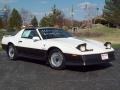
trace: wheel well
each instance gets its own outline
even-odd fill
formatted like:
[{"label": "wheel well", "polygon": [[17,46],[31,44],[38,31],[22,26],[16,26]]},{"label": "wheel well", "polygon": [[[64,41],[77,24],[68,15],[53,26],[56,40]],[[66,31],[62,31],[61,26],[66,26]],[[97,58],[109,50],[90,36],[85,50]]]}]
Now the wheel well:
[{"label": "wheel well", "polygon": [[59,48],[55,47],[52,47],[48,49],[47,54],[48,56],[50,52],[51,51],[55,49],[57,49],[61,51],[62,52]]},{"label": "wheel well", "polygon": [[15,45],[13,43],[9,42],[7,46],[7,50],[8,50],[8,46],[11,45]]},{"label": "wheel well", "polygon": [[10,43],[9,41],[8,46],[10,45],[14,45],[11,41]]}]

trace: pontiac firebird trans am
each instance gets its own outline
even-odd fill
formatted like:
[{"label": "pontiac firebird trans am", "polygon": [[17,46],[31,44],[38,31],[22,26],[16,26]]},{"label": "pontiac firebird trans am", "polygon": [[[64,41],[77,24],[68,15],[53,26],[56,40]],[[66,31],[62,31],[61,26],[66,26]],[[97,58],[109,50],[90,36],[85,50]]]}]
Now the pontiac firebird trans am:
[{"label": "pontiac firebird trans am", "polygon": [[36,59],[41,60],[45,60],[52,68],[57,69],[62,69],[67,65],[82,65],[84,66],[89,65],[93,65],[105,63],[108,63],[114,60],[114,50],[111,46],[111,43],[109,42],[102,43],[94,40],[86,39],[78,39],[75,37],[74,37],[69,33],[62,29],[54,28],[49,28],[45,27],[47,28],[30,28],[24,29],[20,31],[15,35],[12,36],[12,35],[3,36],[2,41],[2,47],[7,53],[11,61],[12,60],[16,60],[17,57],[22,57]]}]

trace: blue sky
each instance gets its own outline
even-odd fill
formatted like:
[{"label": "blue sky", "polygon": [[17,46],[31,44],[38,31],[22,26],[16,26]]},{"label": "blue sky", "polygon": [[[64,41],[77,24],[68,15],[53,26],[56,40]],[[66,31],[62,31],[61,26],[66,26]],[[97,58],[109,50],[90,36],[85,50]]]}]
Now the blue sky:
[{"label": "blue sky", "polygon": [[0,8],[2,8],[6,2],[10,8],[18,8],[16,9],[21,10],[23,8],[29,11],[33,14],[37,16],[38,19],[40,19],[46,14],[50,13],[51,11],[51,6],[52,8],[55,3],[56,5],[56,7],[61,10],[62,10],[67,18],[71,18],[71,11],[73,5],[74,10],[74,14],[73,12],[74,17],[72,17],[76,20],[81,20],[86,19],[88,11],[87,13],[87,10],[86,12],[84,8],[86,4],[90,7],[94,8],[92,9],[98,8],[99,8],[99,9],[98,13],[101,14],[102,12],[102,10],[104,6],[105,1],[103,0],[0,0]]}]

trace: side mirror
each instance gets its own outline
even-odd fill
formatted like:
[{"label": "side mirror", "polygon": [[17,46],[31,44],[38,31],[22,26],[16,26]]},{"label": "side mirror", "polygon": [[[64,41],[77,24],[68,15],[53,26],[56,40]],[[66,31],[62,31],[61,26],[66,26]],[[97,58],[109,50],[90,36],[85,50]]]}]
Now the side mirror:
[{"label": "side mirror", "polygon": [[39,41],[41,39],[38,37],[34,37],[32,38],[34,42]]}]

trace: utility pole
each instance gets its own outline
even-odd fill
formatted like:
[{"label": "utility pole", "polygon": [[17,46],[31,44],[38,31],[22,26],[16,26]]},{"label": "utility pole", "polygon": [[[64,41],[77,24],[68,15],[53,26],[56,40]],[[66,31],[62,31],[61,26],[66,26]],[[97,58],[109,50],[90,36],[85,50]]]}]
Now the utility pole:
[{"label": "utility pole", "polygon": [[71,14],[71,18],[72,28],[74,24],[74,8],[72,4]]},{"label": "utility pole", "polygon": [[99,8],[97,6],[96,11],[96,15],[94,20],[94,24],[96,24],[96,19],[99,18]]},{"label": "utility pole", "polygon": [[99,8],[97,6],[96,10],[97,12],[97,17],[99,14]]}]

